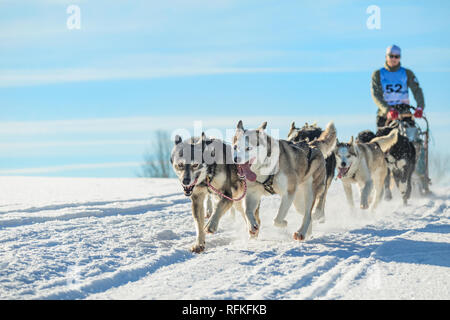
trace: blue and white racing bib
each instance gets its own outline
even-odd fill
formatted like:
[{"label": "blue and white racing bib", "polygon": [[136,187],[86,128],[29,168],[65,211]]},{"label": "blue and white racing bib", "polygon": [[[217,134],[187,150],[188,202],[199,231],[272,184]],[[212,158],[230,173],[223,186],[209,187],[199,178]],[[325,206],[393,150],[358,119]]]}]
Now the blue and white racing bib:
[{"label": "blue and white racing bib", "polygon": [[384,68],[380,68],[380,77],[381,83],[383,90],[383,94],[384,100],[390,105],[403,104],[409,104],[409,99],[407,81],[407,75],[406,71],[402,66],[395,72],[391,72]]}]

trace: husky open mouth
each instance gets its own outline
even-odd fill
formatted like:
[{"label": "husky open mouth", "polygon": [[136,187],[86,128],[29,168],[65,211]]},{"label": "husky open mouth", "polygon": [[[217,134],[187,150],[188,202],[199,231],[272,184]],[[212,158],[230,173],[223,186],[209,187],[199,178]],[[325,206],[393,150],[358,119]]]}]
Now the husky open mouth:
[{"label": "husky open mouth", "polygon": [[238,164],[238,172],[241,177],[246,177],[244,178],[252,182],[256,181],[257,176],[256,175],[250,168],[254,160],[254,158],[251,159],[243,164]]},{"label": "husky open mouth", "polygon": [[338,167],[338,178],[340,178],[345,177],[348,172],[350,168],[350,166],[348,167]]},{"label": "husky open mouth", "polygon": [[194,188],[197,182],[198,178],[196,178],[193,183],[187,186],[183,184],[182,185],[184,192],[185,196],[191,196]]}]

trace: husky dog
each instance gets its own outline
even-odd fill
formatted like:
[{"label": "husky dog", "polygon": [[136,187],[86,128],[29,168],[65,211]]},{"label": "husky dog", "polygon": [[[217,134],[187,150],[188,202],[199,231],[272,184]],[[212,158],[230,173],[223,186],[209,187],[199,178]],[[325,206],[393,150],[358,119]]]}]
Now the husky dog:
[{"label": "husky dog", "polygon": [[[192,252],[199,253],[205,249],[205,232],[213,233],[217,230],[219,221],[223,214],[233,206],[244,215],[242,204],[243,200],[233,201],[226,198],[224,196],[231,198],[240,198],[245,192],[245,184],[238,175],[237,167],[232,160],[232,154],[230,145],[227,145],[218,139],[208,139],[203,133],[201,138],[197,137],[182,141],[181,137],[177,135],[175,138],[175,143],[171,155],[171,162],[174,170],[182,185],[185,195],[191,198],[193,218],[196,224],[197,238],[195,243],[191,249]],[[212,193],[211,186],[223,195],[220,197],[208,222],[204,227],[205,216],[204,203],[205,197]]]},{"label": "husky dog", "polygon": [[[264,131],[267,125],[266,121],[258,128],[254,130],[245,130],[242,121],[239,121],[233,141],[234,160],[242,171],[248,182],[248,189],[246,199],[246,215],[249,221],[259,207],[261,196],[275,194],[281,195],[281,204],[274,220],[275,225],[281,227],[287,226],[286,215],[293,202],[297,211],[304,215],[302,224],[298,231],[292,236],[297,240],[304,240],[311,234],[311,211],[315,203],[321,196],[325,189],[326,170],[323,154],[328,154],[333,149],[336,137],[331,134],[318,138],[319,148],[313,147],[305,143],[295,143],[284,140],[277,140],[270,136]],[[327,133],[334,132],[331,128]],[[329,127],[334,128],[332,122]]]},{"label": "husky dog", "polygon": [[[300,129],[295,127],[295,122],[292,122],[291,125],[287,140],[297,143],[298,142],[306,142],[314,146],[317,142],[317,140],[323,132],[323,130],[315,124],[311,125],[306,124]],[[326,165],[326,183],[325,190],[320,199],[315,209],[313,217],[321,222],[325,222],[325,216],[324,212],[326,195],[330,185],[334,177],[336,165],[336,157],[332,151],[328,154],[324,154],[325,161]]]},{"label": "husky dog", "polygon": [[[396,144],[391,147],[385,155],[386,161],[387,161],[388,171],[385,182],[385,200],[392,200],[392,194],[390,189],[391,173],[392,173],[395,182],[402,195],[403,202],[406,206],[407,201],[410,197],[412,188],[411,186],[412,176],[415,170],[416,152],[414,145],[408,138],[401,134],[398,134],[398,140]],[[363,131],[359,133],[357,140],[361,142],[367,142],[376,137],[380,137],[388,135],[391,132],[398,126],[398,122],[392,122],[391,125],[379,128],[376,134],[375,134],[369,130]]]},{"label": "husky dog", "polygon": [[375,210],[381,199],[383,192],[384,183],[388,170],[384,155],[397,141],[398,135],[398,130],[393,130],[389,135],[372,139],[369,143],[354,142],[353,135],[349,143],[338,143],[334,151],[336,157],[338,170],[338,176],[342,181],[347,200],[351,208],[354,208],[352,192],[352,184],[357,183],[360,189],[361,196],[360,209],[369,209],[369,198],[374,187],[376,194],[371,210]]}]

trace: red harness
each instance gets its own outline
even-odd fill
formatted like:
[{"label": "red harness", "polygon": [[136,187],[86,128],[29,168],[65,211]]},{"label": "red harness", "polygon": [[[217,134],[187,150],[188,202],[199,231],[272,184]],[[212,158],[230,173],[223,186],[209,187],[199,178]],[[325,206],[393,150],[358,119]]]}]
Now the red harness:
[{"label": "red harness", "polygon": [[239,198],[235,199],[232,198],[227,196],[215,188],[210,184],[209,177],[207,177],[206,181],[209,188],[210,188],[215,192],[222,197],[231,201],[238,201],[242,200],[245,196],[247,191],[247,186],[245,176],[241,167],[239,165],[238,168],[238,174],[239,178],[242,182],[244,185],[244,191],[243,193]]},{"label": "red harness", "polygon": [[227,196],[215,188],[210,184],[209,179],[207,179],[207,183],[208,187],[212,189],[215,192],[222,197],[231,201],[238,201],[242,200],[245,196],[247,191],[247,186],[246,181],[245,179],[241,180],[243,182],[244,186],[244,191],[242,195],[239,198],[235,199],[232,198]]}]

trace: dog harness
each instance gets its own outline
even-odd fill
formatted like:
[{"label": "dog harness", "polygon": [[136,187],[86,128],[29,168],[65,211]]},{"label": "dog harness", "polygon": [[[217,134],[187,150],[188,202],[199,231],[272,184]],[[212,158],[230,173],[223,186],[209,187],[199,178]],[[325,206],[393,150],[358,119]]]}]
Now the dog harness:
[{"label": "dog harness", "polygon": [[273,195],[276,193],[273,188],[273,183],[274,175],[270,175],[265,181],[261,183],[266,191]]},{"label": "dog harness", "polygon": [[235,199],[226,195],[211,185],[209,177],[207,177],[207,181],[206,182],[209,188],[211,189],[221,197],[231,201],[238,201],[242,200],[245,196],[247,192],[247,185],[245,179],[241,180],[243,183],[244,187],[244,191],[242,195],[239,198]]},{"label": "dog harness", "polygon": [[246,195],[247,191],[247,186],[245,178],[245,175],[244,177],[241,171],[240,173],[238,168],[238,174],[241,184],[242,182],[244,187],[244,191],[243,193],[239,198],[235,199],[226,195],[216,188],[210,184],[213,178],[213,175],[215,171],[215,165],[207,175],[206,178],[206,183],[207,187],[223,198],[224,198],[231,201],[239,201],[243,199]]},{"label": "dog harness", "polygon": [[[302,149],[299,145],[303,143],[305,145],[308,147],[307,158],[308,167],[306,171],[306,175],[309,172],[310,168],[310,164],[312,156],[312,149],[316,147],[307,145],[304,141],[298,142],[293,142],[289,141],[289,145],[294,147],[297,148]],[[276,194],[276,193],[273,188],[273,185],[274,175],[269,175],[265,181],[261,183],[261,182],[257,181],[258,182],[262,184],[265,190],[272,195]]]}]

